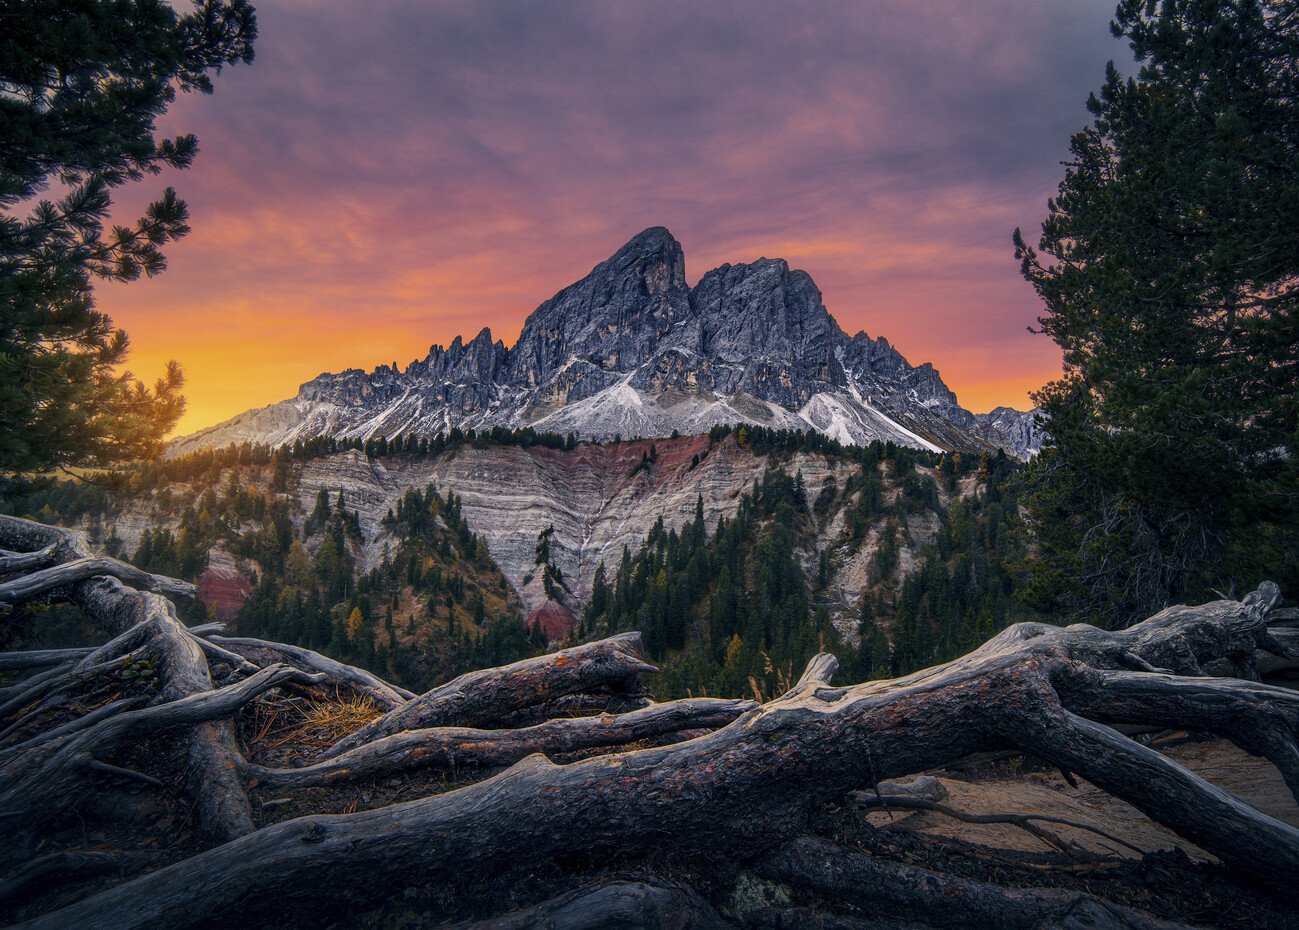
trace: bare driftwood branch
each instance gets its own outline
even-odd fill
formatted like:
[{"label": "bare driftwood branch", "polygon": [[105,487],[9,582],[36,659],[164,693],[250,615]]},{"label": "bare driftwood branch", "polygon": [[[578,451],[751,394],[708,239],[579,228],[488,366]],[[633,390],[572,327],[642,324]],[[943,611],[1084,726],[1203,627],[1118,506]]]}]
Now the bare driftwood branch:
[{"label": "bare driftwood branch", "polygon": [[405,731],[362,745],[327,760],[296,769],[273,769],[248,764],[246,773],[260,787],[280,790],[325,785],[383,776],[417,768],[441,768],[496,767],[508,765],[534,753],[553,755],[599,747],[616,746],[685,731],[718,729],[758,706],[751,700],[694,698],[658,704],[625,714],[555,720],[522,729],[487,730],[453,727]]},{"label": "bare driftwood branch", "polygon": [[58,543],[53,543],[39,550],[27,552],[14,552],[6,550],[0,551],[0,576],[32,571],[50,565],[58,559]]},{"label": "bare driftwood branch", "polygon": [[368,696],[381,708],[388,710],[401,706],[414,697],[413,693],[389,683],[368,671],[342,663],[306,648],[251,638],[218,636],[210,634],[203,634],[204,639],[257,665],[279,662],[297,667],[311,673],[321,673],[331,680],[345,685],[362,695]]},{"label": "bare driftwood branch", "polygon": [[[1093,708],[1081,698],[1093,669],[1167,679],[1167,673],[1134,672],[1143,665],[1189,675],[1219,657],[1248,663],[1266,643],[1266,612],[1276,599],[1267,586],[1242,602],[1219,601],[1196,608],[1173,608],[1127,630],[1112,633],[1085,626],[1016,625],[963,658],[895,680],[831,688],[815,673],[780,699],[745,712],[728,726],[684,743],[593,757],[561,766],[533,754],[500,774],[455,791],[361,813],[302,817],[265,828],[32,921],[33,928],[73,925],[132,926],[203,925],[306,917],[330,909],[344,894],[350,907],[364,906],[402,884],[455,883],[464,876],[521,872],[553,856],[625,861],[671,850],[744,861],[806,833],[817,806],[884,780],[933,769],[980,750],[1009,749],[1025,751],[1086,778],[1282,896],[1297,894],[1292,878],[1299,866],[1299,831],[1258,811],[1164,757],[1082,714]],[[1095,926],[1160,926],[1159,922],[1074,892],[1013,891],[887,865],[864,855],[813,846],[804,873],[817,859],[854,862],[852,884],[881,888],[896,901],[927,901],[932,913],[984,913],[1009,926],[1092,920]],[[384,883],[355,883],[357,874],[383,874]],[[1265,706],[1277,697],[1265,690],[1250,692]],[[813,668],[829,667],[827,657],[813,660]]]},{"label": "bare driftwood branch", "polygon": [[94,578],[115,578],[138,588],[172,596],[194,597],[197,591],[193,584],[168,577],[149,573],[116,559],[101,556],[85,558],[48,567],[0,584],[0,605],[14,605],[40,596],[54,590],[67,587]]},{"label": "bare driftwood branch", "polygon": [[632,688],[642,673],[657,670],[642,660],[640,633],[624,633],[607,639],[493,669],[470,672],[405,703],[335,744],[323,757],[333,757],[359,745],[405,730],[449,726],[477,727],[494,722],[519,709],[569,694],[600,688]]}]

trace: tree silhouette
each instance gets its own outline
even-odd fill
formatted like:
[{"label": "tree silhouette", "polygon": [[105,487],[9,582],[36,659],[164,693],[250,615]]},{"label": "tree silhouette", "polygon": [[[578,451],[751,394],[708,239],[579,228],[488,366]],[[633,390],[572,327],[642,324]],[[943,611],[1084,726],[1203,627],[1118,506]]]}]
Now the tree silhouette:
[{"label": "tree silhouette", "polygon": [[96,279],[127,281],[160,273],[167,265],[162,247],[189,232],[187,206],[169,186],[133,225],[108,225],[114,190],[167,168],[188,168],[199,150],[194,135],[157,139],[154,125],[180,91],[212,92],[212,75],[228,64],[252,61],[256,18],[248,0],[197,0],[185,16],[154,0],[0,0],[0,211],[0,481],[61,467],[99,465],[155,454],[184,409],[182,371],[173,361],[151,389],[121,368],[130,349],[126,334],[95,308],[93,284]]}]

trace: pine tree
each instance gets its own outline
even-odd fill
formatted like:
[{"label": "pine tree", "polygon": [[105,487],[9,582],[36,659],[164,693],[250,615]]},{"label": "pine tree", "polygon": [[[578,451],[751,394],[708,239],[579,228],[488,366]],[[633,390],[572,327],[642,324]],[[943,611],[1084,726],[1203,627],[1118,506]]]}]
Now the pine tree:
[{"label": "pine tree", "polygon": [[1088,101],[1093,123],[1072,138],[1072,156],[1035,250],[1016,232],[1016,256],[1045,305],[1040,326],[1064,351],[1065,374],[1036,395],[1051,435],[1024,497],[1038,540],[1030,598],[1056,615],[1123,625],[1178,599],[1252,586],[1265,577],[1292,585],[1299,581],[1299,562],[1289,541],[1299,529],[1296,452],[1299,441],[1299,145],[1299,11],[1292,0],[1122,0],[1115,15],[1114,33],[1129,40],[1141,67],[1136,78],[1123,78],[1111,64],[1101,90]]},{"label": "pine tree", "polygon": [[[252,59],[257,20],[247,0],[202,0],[185,16],[153,0],[4,0],[0,5],[4,39],[0,44],[0,329],[0,482],[14,482],[18,473],[81,465],[102,465],[155,454],[184,410],[182,370],[173,361],[151,389],[122,369],[130,348],[126,334],[95,308],[94,279],[128,281],[162,272],[167,264],[161,247],[189,233],[187,205],[168,187],[135,224],[106,227],[115,188],[168,168],[188,168],[198,152],[194,135],[158,140],[154,129],[179,90],[212,92],[211,71]],[[63,194],[56,199],[34,199],[55,184]]]}]

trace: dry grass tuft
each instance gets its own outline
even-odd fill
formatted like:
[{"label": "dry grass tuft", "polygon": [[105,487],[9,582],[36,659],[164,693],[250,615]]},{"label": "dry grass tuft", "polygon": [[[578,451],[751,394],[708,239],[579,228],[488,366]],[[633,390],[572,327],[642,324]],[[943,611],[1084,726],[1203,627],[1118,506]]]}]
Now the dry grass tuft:
[{"label": "dry grass tuft", "polygon": [[749,684],[755,699],[759,704],[764,704],[788,692],[793,686],[796,680],[794,676],[792,661],[783,668],[776,666],[766,652],[762,650],[761,654],[764,661],[764,676],[774,676],[774,682],[770,682],[770,677],[765,680],[760,680],[752,674],[749,678]]},{"label": "dry grass tuft", "polygon": [[299,698],[286,701],[267,700],[256,702],[248,745],[262,754],[283,750],[297,756],[301,751],[327,747],[381,715],[382,711],[370,698],[356,695],[336,688],[332,697],[302,702]]},{"label": "dry grass tuft", "polygon": [[353,695],[345,697],[336,691],[333,700],[313,700],[304,708],[302,721],[294,728],[304,742],[311,742],[333,744],[381,715],[381,710],[370,698]]}]

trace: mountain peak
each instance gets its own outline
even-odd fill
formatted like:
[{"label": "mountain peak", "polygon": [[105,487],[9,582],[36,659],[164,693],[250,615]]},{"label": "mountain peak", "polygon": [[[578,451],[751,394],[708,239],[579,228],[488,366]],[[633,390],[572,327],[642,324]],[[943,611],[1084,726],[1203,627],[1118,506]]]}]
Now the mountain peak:
[{"label": "mountain peak", "polygon": [[[587,276],[566,288],[537,308],[526,320],[519,339],[511,353],[511,375],[517,381],[536,388],[578,360],[597,374],[591,384],[610,385],[610,377],[599,373],[628,371],[649,359],[659,339],[690,311],[682,247],[665,227],[650,227],[631,239],[611,257],[595,267]],[[561,389],[556,396],[570,396]]]},{"label": "mountain peak", "polygon": [[631,238],[621,251],[634,247],[645,249],[655,249],[671,244],[679,247],[679,243],[666,227],[658,226],[653,226],[645,229]]},{"label": "mountain peak", "polygon": [[[881,439],[923,448],[986,448],[1001,435],[1001,422],[974,433],[977,424],[930,365],[913,366],[883,338],[848,337],[827,310],[814,279],[781,259],[764,257],[745,264],[724,264],[706,273],[693,289],[686,283],[684,250],[666,227],[654,226],[642,230],[578,281],[559,291],[529,315],[515,345],[508,349],[485,328],[468,341],[460,337],[400,372],[385,365],[369,374],[354,370],[309,382],[294,400],[243,415],[194,437],[194,445],[211,446],[247,439],[277,444],[318,435],[354,437],[421,435],[455,427],[521,426],[598,438],[700,433],[717,424],[754,423],[778,428],[819,430],[847,444]],[[172,447],[179,452],[191,444],[182,438]]]}]

